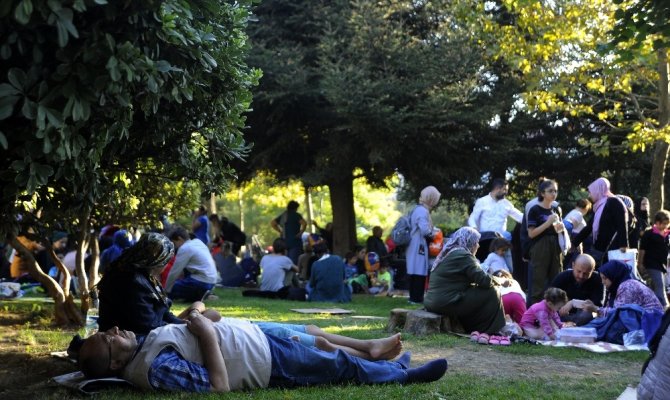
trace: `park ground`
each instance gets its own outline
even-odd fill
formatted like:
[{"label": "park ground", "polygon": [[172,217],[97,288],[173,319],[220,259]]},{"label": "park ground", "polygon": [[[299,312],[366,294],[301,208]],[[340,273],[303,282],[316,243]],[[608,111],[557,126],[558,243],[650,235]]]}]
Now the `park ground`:
[{"label": "park ground", "polygon": [[[470,343],[468,339],[448,334],[440,334],[424,337],[403,335],[404,349],[412,352],[412,365],[417,365],[436,357],[448,358],[449,370],[446,376],[434,383],[422,385],[407,385],[314,387],[290,390],[264,390],[239,394],[196,396],[200,398],[299,399],[387,398],[393,399],[614,399],[628,386],[636,386],[640,378],[640,369],[647,356],[646,352],[615,353],[602,355],[571,348],[548,348],[540,345],[516,344],[504,348]],[[51,326],[51,301],[37,296],[0,302],[0,399],[65,399],[82,397],[78,393],[48,384],[49,378],[76,370],[74,364],[50,356],[50,352],[64,350],[77,328],[63,329]],[[332,332],[365,339],[387,335],[385,327],[389,309],[407,306],[405,298],[379,298],[357,295],[351,303],[338,306],[354,311],[351,315],[339,316],[292,313],[291,308],[320,307],[333,307],[333,304],[296,302],[243,298],[237,289],[217,289],[218,299],[206,303],[226,315],[259,320],[273,320],[301,324],[312,323]],[[117,389],[100,393],[96,398],[163,399],[187,398],[186,394],[157,393],[150,395]],[[183,309],[186,304],[174,304],[175,311]]]}]

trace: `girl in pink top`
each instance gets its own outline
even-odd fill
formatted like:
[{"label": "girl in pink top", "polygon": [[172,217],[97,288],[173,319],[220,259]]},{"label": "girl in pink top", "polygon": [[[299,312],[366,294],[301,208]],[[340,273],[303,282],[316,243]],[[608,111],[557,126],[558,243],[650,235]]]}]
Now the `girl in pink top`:
[{"label": "girl in pink top", "polygon": [[544,340],[555,340],[555,334],[558,329],[562,328],[564,324],[561,321],[558,312],[568,301],[567,293],[561,289],[555,288],[548,288],[544,294],[544,300],[534,304],[525,312],[519,325],[523,328],[525,335],[533,339]]}]

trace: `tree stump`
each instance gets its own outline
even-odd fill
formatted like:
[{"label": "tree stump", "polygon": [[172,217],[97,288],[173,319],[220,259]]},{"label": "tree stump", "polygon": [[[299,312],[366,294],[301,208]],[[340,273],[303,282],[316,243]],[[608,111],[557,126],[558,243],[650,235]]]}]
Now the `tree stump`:
[{"label": "tree stump", "polygon": [[462,325],[458,319],[455,315],[442,315],[442,319],[441,323],[440,328],[442,332],[466,333]]},{"label": "tree stump", "polygon": [[398,329],[402,329],[405,326],[407,314],[410,310],[402,308],[395,308],[390,311],[389,323],[388,321],[387,330],[389,332],[394,332]]},{"label": "tree stump", "polygon": [[411,333],[418,336],[428,335],[429,334],[439,333],[440,331],[442,317],[440,315],[425,311],[419,310],[414,310],[407,313],[406,321],[405,325],[404,332]]}]

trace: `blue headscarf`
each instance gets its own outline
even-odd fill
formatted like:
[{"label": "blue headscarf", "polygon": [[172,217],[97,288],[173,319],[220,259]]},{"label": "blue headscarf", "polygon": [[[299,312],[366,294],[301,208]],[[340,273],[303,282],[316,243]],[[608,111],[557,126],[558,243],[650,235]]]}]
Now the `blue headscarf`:
[{"label": "blue headscarf", "polygon": [[627,280],[632,279],[631,275],[632,271],[631,267],[627,264],[617,260],[613,260],[607,262],[599,268],[598,272],[608,278],[612,282],[610,286],[607,290],[606,304],[610,307],[614,307],[614,301],[620,284]]}]

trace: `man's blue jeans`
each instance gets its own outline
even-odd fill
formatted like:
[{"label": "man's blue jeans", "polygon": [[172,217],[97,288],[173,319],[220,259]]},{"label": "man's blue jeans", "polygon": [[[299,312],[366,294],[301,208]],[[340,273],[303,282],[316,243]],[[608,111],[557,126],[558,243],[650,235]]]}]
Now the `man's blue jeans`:
[{"label": "man's blue jeans", "polygon": [[407,380],[407,372],[399,363],[390,361],[370,361],[352,356],[341,350],[333,352],[327,352],[304,346],[293,340],[279,338],[270,334],[266,334],[270,349],[272,360],[272,372],[269,384],[270,387],[286,387],[341,383],[348,382],[364,384],[397,382],[402,383]]},{"label": "man's blue jeans", "polygon": [[171,291],[167,296],[171,299],[182,299],[188,302],[200,301],[206,292],[214,287],[214,284],[209,284],[195,279],[189,276],[175,281],[174,285]]}]

